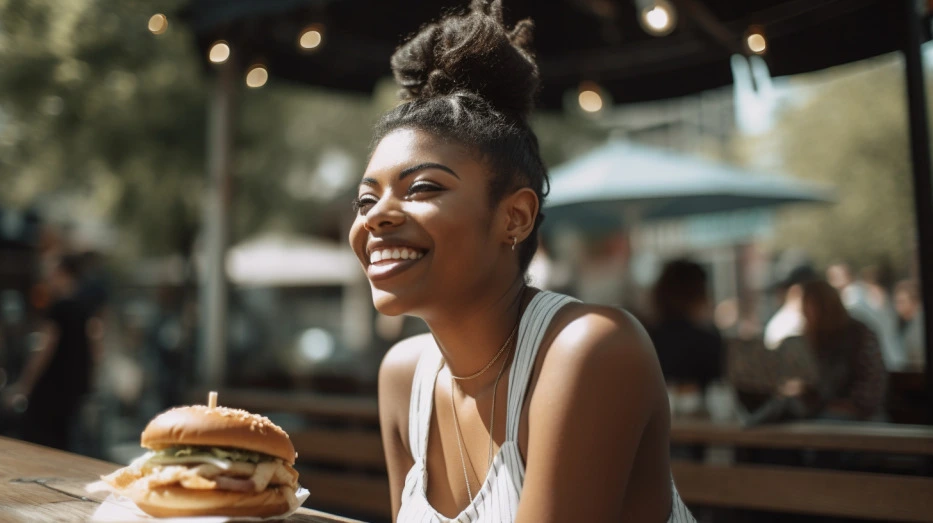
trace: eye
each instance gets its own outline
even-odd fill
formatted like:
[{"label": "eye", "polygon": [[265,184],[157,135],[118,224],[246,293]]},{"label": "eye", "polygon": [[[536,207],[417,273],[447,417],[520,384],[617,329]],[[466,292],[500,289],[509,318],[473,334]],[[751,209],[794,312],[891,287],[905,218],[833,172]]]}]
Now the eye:
[{"label": "eye", "polygon": [[437,184],[431,182],[423,181],[417,181],[411,185],[408,190],[408,196],[418,193],[431,192],[436,192],[444,190],[444,188]]},{"label": "eye", "polygon": [[368,194],[364,194],[352,200],[351,205],[354,212],[358,213],[363,214],[373,205],[379,201],[373,196]]}]

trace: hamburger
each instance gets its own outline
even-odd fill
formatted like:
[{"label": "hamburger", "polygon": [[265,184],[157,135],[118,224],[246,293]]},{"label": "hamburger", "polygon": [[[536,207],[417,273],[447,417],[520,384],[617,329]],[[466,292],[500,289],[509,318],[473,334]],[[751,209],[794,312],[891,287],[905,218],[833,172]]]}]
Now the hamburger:
[{"label": "hamburger", "polygon": [[297,453],[286,432],[266,418],[243,410],[222,407],[198,405],[172,408],[151,420],[141,435],[141,446],[150,450],[131,464],[101,478],[112,490],[130,499],[144,512],[155,517],[213,516],[264,517],[283,515],[297,507],[298,473],[293,467]]}]

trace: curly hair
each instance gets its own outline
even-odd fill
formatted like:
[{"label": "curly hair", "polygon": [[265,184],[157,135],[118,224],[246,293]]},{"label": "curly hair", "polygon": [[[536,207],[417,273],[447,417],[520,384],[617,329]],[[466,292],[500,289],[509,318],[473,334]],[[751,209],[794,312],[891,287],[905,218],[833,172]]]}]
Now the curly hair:
[{"label": "curly hair", "polygon": [[[509,193],[524,187],[534,190],[542,207],[548,191],[548,175],[540,154],[538,141],[528,122],[539,83],[538,68],[530,49],[533,25],[527,18],[509,29],[504,25],[501,0],[473,0],[466,14],[449,16],[425,26],[395,52],[391,59],[394,76],[401,88],[401,97],[405,102],[384,115],[376,125],[373,144],[377,143],[390,132],[402,128],[415,129],[471,146],[488,165],[492,173],[489,188],[489,204],[494,207]],[[521,273],[525,272],[537,248],[539,227],[544,217],[539,209],[531,235],[520,245],[519,262]]]}]

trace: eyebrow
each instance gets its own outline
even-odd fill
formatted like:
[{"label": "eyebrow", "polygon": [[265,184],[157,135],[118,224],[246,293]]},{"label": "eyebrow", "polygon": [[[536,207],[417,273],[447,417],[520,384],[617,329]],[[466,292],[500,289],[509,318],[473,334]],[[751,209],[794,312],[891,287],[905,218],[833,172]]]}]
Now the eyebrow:
[{"label": "eyebrow", "polygon": [[[442,164],[431,162],[425,162],[405,169],[400,172],[398,176],[398,180],[401,180],[419,171],[430,169],[437,169],[448,173],[458,179],[460,179],[459,175],[450,168]],[[378,186],[379,182],[372,178],[364,177],[361,182],[361,185]]]}]

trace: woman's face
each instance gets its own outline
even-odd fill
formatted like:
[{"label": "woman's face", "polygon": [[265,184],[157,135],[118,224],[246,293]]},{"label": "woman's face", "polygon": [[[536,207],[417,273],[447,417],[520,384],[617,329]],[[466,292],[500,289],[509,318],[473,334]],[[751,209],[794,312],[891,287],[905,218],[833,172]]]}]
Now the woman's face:
[{"label": "woman's face", "polygon": [[358,211],[348,238],[371,284],[375,307],[387,315],[409,314],[421,316],[434,304],[464,303],[480,292],[492,273],[501,265],[509,249],[504,247],[500,213],[490,208],[488,197],[489,171],[466,147],[419,130],[401,129],[392,132],[382,139],[374,151],[359,188],[357,203]]}]

